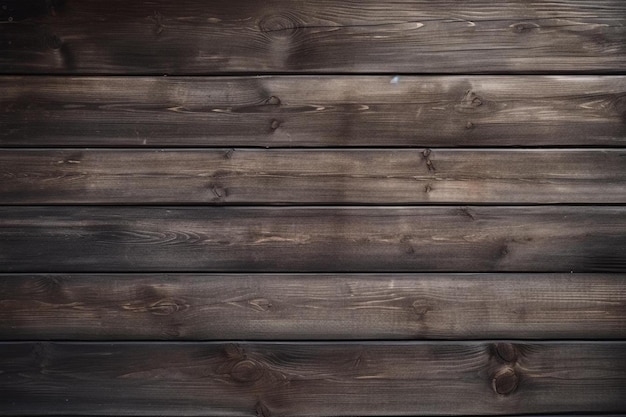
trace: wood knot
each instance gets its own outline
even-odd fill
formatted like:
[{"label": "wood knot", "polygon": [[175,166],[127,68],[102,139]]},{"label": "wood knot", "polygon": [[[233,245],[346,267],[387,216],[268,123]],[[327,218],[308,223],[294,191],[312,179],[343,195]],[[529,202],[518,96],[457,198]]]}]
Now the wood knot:
[{"label": "wood knot", "polygon": [[465,126],[466,129],[470,130],[474,128],[474,124],[470,121],[468,121]]},{"label": "wood knot", "polygon": [[427,168],[429,172],[434,172],[436,171],[433,163],[431,159],[430,158],[431,153],[432,153],[430,149],[426,149],[422,152],[422,156],[426,163]]},{"label": "wood knot", "polygon": [[[476,109],[484,104],[484,100],[474,92],[471,89],[466,91],[459,105],[455,106],[458,111],[467,112]],[[469,121],[467,125],[466,123],[466,128],[470,128],[474,125]]]},{"label": "wood knot", "polygon": [[254,309],[258,311],[265,311],[263,312],[270,310],[272,307],[272,303],[267,299],[263,298],[259,298],[257,299],[253,299],[248,301],[248,302],[252,307]]},{"label": "wood knot", "polygon": [[501,395],[508,395],[512,393],[517,389],[519,382],[519,378],[513,369],[509,367],[502,369],[495,374],[492,380],[492,385],[495,392]]},{"label": "wood knot", "polygon": [[172,299],[163,299],[149,305],[147,309],[151,314],[156,315],[160,315],[162,316],[175,314],[175,313],[186,310],[190,306],[184,302],[180,300]]},{"label": "wood knot", "polygon": [[534,23],[530,22],[521,22],[510,25],[510,27],[514,33],[524,34],[525,33],[529,33],[532,31],[540,28],[540,26]]},{"label": "wood knot", "polygon": [[230,373],[231,377],[235,380],[239,382],[253,382],[258,380],[262,377],[264,372],[263,368],[259,364],[252,360],[248,359],[244,359],[236,363],[233,367]]},{"label": "wood knot", "polygon": [[270,96],[269,98],[265,100],[265,104],[268,105],[274,105],[276,106],[281,104],[281,100],[278,97],[274,96]]},{"label": "wood knot", "polygon": [[150,16],[150,20],[154,23],[154,26],[153,30],[156,36],[161,35],[164,29],[163,21],[163,17],[159,12],[155,10],[152,16]]},{"label": "wood knot", "polygon": [[277,130],[280,126],[281,124],[279,120],[273,119],[270,124],[270,128],[273,130]]},{"label": "wood knot", "polygon": [[469,90],[467,90],[465,95],[463,99],[463,103],[472,107],[477,107],[483,104],[483,103],[480,97],[476,95],[473,91]]},{"label": "wood knot", "polygon": [[213,194],[217,199],[222,199],[228,197],[228,189],[221,186],[221,185],[210,183],[208,187]]},{"label": "wood knot", "polygon": [[425,305],[419,300],[412,302],[412,307],[416,315],[418,316],[419,320],[423,320],[425,319],[427,314],[431,309],[430,305]]},{"label": "wood knot", "polygon": [[510,343],[497,343],[495,346],[495,351],[498,357],[503,361],[507,363],[514,363],[517,358],[517,351],[516,346]]},{"label": "wood knot", "polygon": [[279,13],[264,17],[258,23],[259,30],[266,35],[276,38],[287,38],[295,35],[297,31],[303,27],[303,23],[299,17],[292,13],[286,12]]}]

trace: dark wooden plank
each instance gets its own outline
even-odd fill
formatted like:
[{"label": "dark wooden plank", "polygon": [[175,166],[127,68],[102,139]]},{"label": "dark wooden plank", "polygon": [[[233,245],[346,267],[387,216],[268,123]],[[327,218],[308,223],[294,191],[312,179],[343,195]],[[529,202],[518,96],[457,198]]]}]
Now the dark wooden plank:
[{"label": "dark wooden plank", "polygon": [[4,204],[99,204],[168,203],[172,204],[285,203],[295,204],[318,203],[336,204],[497,203],[626,203],[626,150],[542,150],[452,150],[410,149],[388,150],[263,150],[238,149],[171,151],[99,150],[70,149],[66,150],[0,150],[0,200]]},{"label": "dark wooden plank", "polygon": [[114,275],[91,274],[73,275],[0,275],[0,340],[154,340],[159,339],[184,340],[409,339],[626,339],[626,274],[376,274],[317,274],[313,275],[273,274],[146,274]]},{"label": "dark wooden plank", "polygon": [[103,208],[85,207],[13,207],[0,207],[0,265],[4,272],[29,272],[218,271],[319,272],[422,271],[461,272],[500,271],[557,272],[626,271],[626,207],[621,206],[447,207],[268,208],[242,207]]},{"label": "dark wooden plank", "polygon": [[391,343],[113,343],[0,343],[0,391],[0,415],[90,414],[143,415],[154,413],[176,415],[322,416],[385,415],[456,415],[594,412],[619,412],[626,408],[626,342],[567,343],[467,342]]},{"label": "dark wooden plank", "polygon": [[102,146],[177,147],[183,146],[258,147],[390,146],[447,147],[470,146],[625,146],[626,140],[626,76],[497,77],[483,76],[419,77],[365,76],[269,77],[158,77],[69,78],[59,77],[0,77],[0,126],[0,147]]},{"label": "dark wooden plank", "polygon": [[260,1],[248,0],[203,2],[199,0],[132,2],[121,0],[66,0],[51,8],[41,7],[2,14],[4,20],[0,34],[0,71],[7,73],[137,73],[202,74],[220,72],[431,72],[466,73],[560,71],[591,72],[595,71],[616,72],[626,70],[626,5],[620,0],[600,0],[588,1],[566,0],[538,3],[521,0],[507,0],[496,3],[486,0],[453,1],[401,0],[380,7],[380,2],[369,0],[350,2],[335,0],[294,1],[286,0]]}]

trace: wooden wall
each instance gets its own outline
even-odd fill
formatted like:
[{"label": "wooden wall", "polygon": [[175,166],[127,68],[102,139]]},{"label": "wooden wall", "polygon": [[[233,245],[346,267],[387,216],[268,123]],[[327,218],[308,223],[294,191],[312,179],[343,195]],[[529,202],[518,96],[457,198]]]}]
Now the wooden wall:
[{"label": "wooden wall", "polygon": [[356,0],[150,0],[0,0],[0,416],[249,416],[614,415],[626,412],[626,2],[619,0],[465,0]]}]

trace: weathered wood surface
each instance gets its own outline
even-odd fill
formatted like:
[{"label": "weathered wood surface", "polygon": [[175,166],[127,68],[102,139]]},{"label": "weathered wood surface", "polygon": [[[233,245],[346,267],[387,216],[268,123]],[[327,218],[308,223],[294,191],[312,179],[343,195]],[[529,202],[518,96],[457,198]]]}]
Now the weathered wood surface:
[{"label": "weathered wood surface", "polygon": [[70,146],[107,147],[120,146],[153,147],[209,146],[226,147],[251,146],[259,147],[392,146],[412,147],[515,146],[626,146],[626,76],[556,76],[552,77],[468,76],[437,77],[391,76],[360,76],[268,77],[112,77],[106,78],[78,77],[0,77],[0,147],[41,147]]},{"label": "weathered wood surface", "polygon": [[3,12],[0,36],[0,71],[6,73],[202,74],[232,72],[433,72],[462,73],[517,72],[623,72],[626,68],[626,4],[620,0],[530,2],[525,0],[507,0],[496,3],[488,0],[453,1],[403,0],[384,4],[373,0],[350,2],[336,0],[294,1],[289,0],[259,1],[249,0],[204,2],[197,0],[164,1],[82,0],[50,1],[38,0],[39,8],[21,9]]},{"label": "weathered wood surface", "polygon": [[0,264],[4,272],[118,272],[129,271],[334,272],[419,271],[464,272],[515,271],[528,272],[622,272],[626,270],[626,207],[620,206],[442,207],[265,208],[245,207],[151,207],[30,207],[0,207]]},{"label": "weathered wood surface", "polygon": [[0,416],[71,415],[311,417],[315,416],[486,415],[607,415],[626,412],[626,2],[619,0],[465,0],[401,0],[390,2],[339,0],[182,0],[178,1],[0,0]]},{"label": "weathered wood surface", "polygon": [[124,275],[82,274],[77,275],[39,274],[0,275],[0,340],[154,340],[158,339],[185,340],[248,340],[445,339],[626,339],[626,274],[375,274],[128,274]]},{"label": "weathered wood surface", "polygon": [[544,150],[461,150],[457,149],[387,150],[260,150],[238,149],[170,151],[102,150],[69,149],[65,150],[0,150],[0,201],[4,204],[122,204],[144,203],[196,204],[201,203],[221,204],[236,203],[289,204],[324,203],[330,204],[493,203],[626,203],[626,150]]},{"label": "weathered wood surface", "polygon": [[152,414],[189,415],[309,416],[398,415],[455,415],[590,412],[619,412],[626,407],[626,342],[564,343],[493,342],[379,343],[67,343],[0,343],[0,391],[0,415],[85,414],[148,415]]}]

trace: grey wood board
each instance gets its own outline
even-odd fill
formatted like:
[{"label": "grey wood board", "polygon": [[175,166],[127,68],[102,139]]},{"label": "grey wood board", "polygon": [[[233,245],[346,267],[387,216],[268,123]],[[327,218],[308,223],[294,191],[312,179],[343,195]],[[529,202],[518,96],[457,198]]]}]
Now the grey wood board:
[{"label": "grey wood board", "polygon": [[626,208],[622,206],[506,206],[366,207],[138,207],[0,206],[0,263],[3,272],[184,272],[536,272],[624,272],[626,263]]},{"label": "grey wood board", "polygon": [[0,415],[135,415],[294,416],[413,415],[417,412],[423,415],[506,415],[512,414],[621,412],[626,406],[626,345],[622,342],[550,342],[544,343],[483,341],[411,343],[389,342],[335,343],[114,343],[0,343],[0,390]]},{"label": "grey wood board", "polygon": [[0,77],[0,125],[0,146],[7,147],[382,147],[452,147],[626,146],[626,76],[364,76],[344,75],[335,76],[168,77],[90,77],[10,76]]},{"label": "grey wood board", "polygon": [[196,74],[247,72],[322,73],[420,72],[470,73],[587,72],[623,72],[626,68],[626,5],[619,0],[529,2],[525,0],[490,1],[486,0],[453,1],[403,0],[382,4],[373,0],[350,2],[335,0],[292,1],[216,0],[207,3],[199,0],[132,2],[120,0],[68,0],[64,1],[39,1],[40,9],[4,14],[0,36],[0,71],[5,73]]},{"label": "grey wood board", "polygon": [[235,339],[258,340],[492,339],[626,339],[626,274],[389,274],[257,274],[0,274],[0,340],[231,340]]}]

